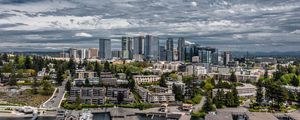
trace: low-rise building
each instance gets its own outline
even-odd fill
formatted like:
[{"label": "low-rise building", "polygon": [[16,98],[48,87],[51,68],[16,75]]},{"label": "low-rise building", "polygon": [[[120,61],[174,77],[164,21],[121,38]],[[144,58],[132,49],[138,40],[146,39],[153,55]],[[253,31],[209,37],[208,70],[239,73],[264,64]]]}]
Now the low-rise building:
[{"label": "low-rise building", "polygon": [[[239,98],[240,97],[244,97],[248,98],[255,97],[256,95],[256,87],[254,85],[248,84],[242,84],[241,86],[237,86],[236,89],[238,93]],[[222,90],[220,89],[213,89],[212,91],[212,95],[215,96],[218,91],[218,90]],[[224,92],[225,93],[229,92],[232,90],[230,89],[222,89]]]},{"label": "low-rise building", "polygon": [[163,103],[174,102],[175,100],[175,95],[172,93],[168,92],[162,93],[160,92],[156,93],[158,92],[153,92],[149,90],[142,87],[138,87],[137,89],[138,93],[141,97],[144,102],[155,103]]},{"label": "low-rise building", "polygon": [[121,99],[124,99],[120,102],[127,104],[128,103],[133,103],[134,101],[134,99],[132,95],[131,94],[130,90],[126,88],[113,88],[109,87],[111,88],[107,88],[106,98],[107,96],[110,103],[112,103],[116,104],[120,101],[118,101],[118,97],[121,97],[119,96],[124,97]]},{"label": "low-rise building", "polygon": [[108,86],[116,86],[117,84],[117,78],[114,77],[112,73],[111,75],[111,72],[101,72],[100,75],[100,84]]},{"label": "low-rise building", "polygon": [[133,78],[134,79],[136,84],[149,83],[151,83],[159,81],[160,77],[156,75],[134,75]]},{"label": "low-rise building", "polygon": [[80,79],[92,78],[96,77],[96,72],[92,71],[87,71],[84,69],[77,69],[75,72],[75,78]]},{"label": "low-rise building", "polygon": [[101,87],[73,87],[72,89],[71,87],[70,95],[68,99],[69,102],[76,102],[77,97],[79,97],[81,101],[82,104],[104,104],[105,100],[105,95],[106,91],[105,88]]}]

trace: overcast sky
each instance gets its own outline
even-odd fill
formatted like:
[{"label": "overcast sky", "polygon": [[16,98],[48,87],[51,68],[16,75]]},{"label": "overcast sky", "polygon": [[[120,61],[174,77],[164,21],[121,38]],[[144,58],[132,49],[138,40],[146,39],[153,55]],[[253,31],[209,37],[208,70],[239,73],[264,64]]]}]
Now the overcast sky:
[{"label": "overcast sky", "polygon": [[75,47],[79,48],[98,47],[98,43],[97,39],[101,37],[109,37],[113,39],[113,49],[120,49],[120,36],[133,36],[150,34],[159,36],[162,41],[171,36],[176,40],[180,37],[185,37],[187,41],[198,43],[205,46],[217,47],[221,50],[244,51],[300,51],[300,0],[0,0],[0,51],[31,51],[60,50],[64,47]]}]

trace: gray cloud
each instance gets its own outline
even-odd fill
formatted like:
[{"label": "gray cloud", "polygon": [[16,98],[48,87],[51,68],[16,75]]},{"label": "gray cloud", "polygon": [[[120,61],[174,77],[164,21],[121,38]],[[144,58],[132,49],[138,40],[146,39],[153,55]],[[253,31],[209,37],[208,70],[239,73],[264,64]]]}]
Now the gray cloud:
[{"label": "gray cloud", "polygon": [[[25,0],[0,0],[0,42],[6,44],[0,44],[0,51],[6,50],[8,47],[12,50],[26,50],[30,49],[35,50],[54,50],[60,47],[97,47],[97,39],[101,37],[111,37],[115,39],[121,39],[118,37],[126,35],[130,36],[151,34],[158,35],[163,41],[168,37],[186,37],[187,40],[201,44],[220,48],[220,50],[257,51],[299,51],[300,25],[300,1],[294,0],[253,0],[249,1],[241,0],[143,0],[108,0],[104,1],[94,0]],[[120,49],[119,41],[114,41],[113,44],[114,49]],[[41,46],[36,44],[42,44]]]}]

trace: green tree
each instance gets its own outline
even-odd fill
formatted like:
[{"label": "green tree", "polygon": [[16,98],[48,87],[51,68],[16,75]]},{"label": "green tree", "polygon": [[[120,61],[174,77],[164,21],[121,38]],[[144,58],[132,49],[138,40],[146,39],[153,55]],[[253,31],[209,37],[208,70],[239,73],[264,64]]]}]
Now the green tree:
[{"label": "green tree", "polygon": [[120,92],[118,92],[117,96],[117,100],[118,104],[121,104],[124,100],[124,93]]},{"label": "green tree", "polygon": [[231,72],[230,79],[231,82],[237,82],[237,78],[235,74],[235,72]]},{"label": "green tree", "polygon": [[63,76],[64,72],[61,67],[58,67],[56,74],[56,81],[58,85],[61,85],[64,79]]},{"label": "green tree", "polygon": [[132,91],[135,87],[135,83],[134,79],[129,79],[128,84],[128,86]]},{"label": "green tree", "polygon": [[16,75],[13,73],[8,82],[8,85],[13,86],[17,85],[17,82]]},{"label": "green tree", "polygon": [[160,80],[159,81],[159,86],[163,87],[167,87],[166,80],[166,75],[162,75]]},{"label": "green tree", "polygon": [[6,62],[9,62],[9,59],[7,53],[4,53],[2,56],[2,60]]},{"label": "green tree", "polygon": [[222,108],[225,104],[225,100],[224,102],[225,97],[224,90],[222,89],[220,90],[219,88],[213,100],[215,105],[216,105],[217,108]]},{"label": "green tree", "polygon": [[208,97],[205,104],[204,104],[203,108],[206,112],[215,111],[216,109],[213,104],[212,99]]},{"label": "green tree", "polygon": [[233,101],[234,99],[234,103],[235,105],[233,106],[239,106],[240,102],[239,104],[239,99],[238,92],[236,88],[233,88],[232,92],[233,94],[233,99],[234,97]]},{"label": "green tree", "polygon": [[257,89],[256,96],[256,104],[257,102],[260,106],[262,104],[263,100],[263,94],[262,87],[258,87]]},{"label": "green tree", "polygon": [[96,72],[98,77],[100,77],[100,75],[101,71],[100,66],[98,62],[95,62],[94,72]]},{"label": "green tree", "polygon": [[288,94],[286,89],[281,86],[276,86],[275,90],[274,88],[275,93],[278,93],[274,95],[276,96],[275,97],[274,100],[277,106],[277,107],[281,107],[279,106],[288,99]]},{"label": "green tree", "polygon": [[33,82],[31,88],[32,86],[32,93],[34,94],[38,94],[38,92],[39,82],[38,84],[36,77]]},{"label": "green tree", "polygon": [[268,68],[265,68],[264,77],[265,79],[269,78],[268,72]]},{"label": "green tree", "polygon": [[26,56],[24,66],[25,69],[31,69],[32,67],[32,62],[30,56]]},{"label": "green tree", "polygon": [[107,60],[104,64],[104,70],[105,72],[109,72],[110,70],[110,64]]},{"label": "green tree", "polygon": [[181,93],[183,93],[180,87],[175,85],[174,83],[172,87],[173,87],[173,90],[172,90],[175,95],[175,99],[178,101],[183,101],[183,94]]},{"label": "green tree", "polygon": [[226,100],[225,98],[226,102],[226,106],[229,107],[236,107],[236,105],[234,101],[234,97],[233,92],[227,92],[226,95]]},{"label": "green tree", "polygon": [[85,80],[85,86],[90,86],[90,83],[87,77]]},{"label": "green tree", "polygon": [[296,87],[299,86],[299,81],[296,75],[294,75],[290,82],[290,84]]},{"label": "green tree", "polygon": [[51,95],[54,89],[53,85],[49,82],[51,81],[43,80],[41,82],[41,90],[43,95]]},{"label": "green tree", "polygon": [[68,63],[68,69],[69,69],[72,76],[76,75],[75,74],[76,67],[76,63],[73,57],[71,58],[70,59]]},{"label": "green tree", "polygon": [[65,90],[69,93],[67,94],[70,94],[71,88],[71,84],[70,80],[68,80],[65,86]]}]

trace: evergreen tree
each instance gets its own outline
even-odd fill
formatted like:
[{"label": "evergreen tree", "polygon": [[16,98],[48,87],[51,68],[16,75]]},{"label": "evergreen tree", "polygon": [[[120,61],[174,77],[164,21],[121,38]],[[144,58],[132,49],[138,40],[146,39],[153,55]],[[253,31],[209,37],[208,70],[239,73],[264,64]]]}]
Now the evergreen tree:
[{"label": "evergreen tree", "polygon": [[166,75],[162,75],[160,80],[159,81],[159,86],[163,87],[167,87],[166,80]]},{"label": "evergreen tree", "polygon": [[234,97],[233,101],[234,99],[234,103],[235,105],[233,106],[239,106],[240,105],[239,100],[238,92],[236,88],[233,88],[232,92],[233,94],[233,99]]},{"label": "evergreen tree", "polygon": [[258,86],[256,94],[256,104],[257,102],[260,106],[262,104],[263,100],[263,94],[262,87],[260,87]]},{"label": "evergreen tree", "polygon": [[4,53],[2,56],[2,60],[6,62],[9,62],[9,59],[7,53]]},{"label": "evergreen tree", "polygon": [[90,83],[87,77],[85,80],[85,86],[90,86]]},{"label": "evergreen tree", "polygon": [[296,87],[299,86],[299,81],[296,75],[294,75],[290,82],[290,84]]},{"label": "evergreen tree", "polygon": [[118,92],[117,96],[117,100],[118,104],[121,104],[124,100],[124,93],[120,92]]},{"label": "evergreen tree", "polygon": [[181,87],[179,87],[174,84],[173,84],[172,88],[173,86],[173,90],[172,90],[175,95],[175,99],[178,101],[183,101],[183,97],[182,90],[179,88]]},{"label": "evergreen tree", "polygon": [[237,82],[237,78],[235,74],[235,72],[231,72],[230,79],[231,82]]},{"label": "evergreen tree", "polygon": [[225,98],[224,90],[222,89],[220,90],[219,88],[213,100],[215,105],[216,105],[217,108],[222,108],[224,106],[225,102],[224,100]]},{"label": "evergreen tree", "polygon": [[96,72],[98,77],[100,77],[100,75],[101,71],[100,66],[98,62],[95,62],[94,72]]},{"label": "evergreen tree", "polygon": [[236,107],[235,104],[234,99],[233,92],[227,92],[226,95],[226,100],[225,98],[226,102],[226,106],[229,107]]},{"label": "evergreen tree", "polygon": [[13,86],[17,85],[17,81],[15,73],[13,73],[8,82],[8,85]]},{"label": "evergreen tree", "polygon": [[75,74],[76,66],[76,62],[75,62],[73,57],[71,58],[70,59],[68,63],[68,69],[69,69],[72,76],[76,75]]},{"label": "evergreen tree", "polygon": [[274,100],[277,106],[277,107],[281,107],[279,106],[288,99],[288,94],[286,89],[281,86],[277,85],[276,86],[274,90],[276,94],[273,96],[275,96]]},{"label": "evergreen tree", "polygon": [[107,60],[104,64],[104,71],[106,72],[110,72],[110,64]]},{"label": "evergreen tree", "polygon": [[15,55],[14,59],[14,63],[15,65],[19,64],[19,55]]},{"label": "evergreen tree", "polygon": [[38,89],[39,85],[36,78],[35,78],[33,82],[31,88],[32,86],[32,93],[34,94],[38,94]]},{"label": "evergreen tree", "polygon": [[206,112],[215,111],[215,107],[213,105],[211,98],[208,97],[205,104],[204,104],[203,108],[205,111]]},{"label": "evergreen tree", "polygon": [[268,68],[265,68],[264,78],[266,79],[269,78],[268,72]]},{"label": "evergreen tree", "polygon": [[67,94],[70,94],[71,88],[71,84],[70,80],[68,80],[65,86],[65,90],[69,93]]},{"label": "evergreen tree", "polygon": [[64,71],[63,71],[61,67],[58,67],[56,74],[56,81],[58,85],[61,85],[64,79],[63,76]]},{"label": "evergreen tree", "polygon": [[26,56],[24,66],[25,69],[31,69],[32,67],[32,62],[30,56]]},{"label": "evergreen tree", "polygon": [[133,79],[129,79],[128,84],[128,86],[132,91],[135,87],[135,81]]}]

